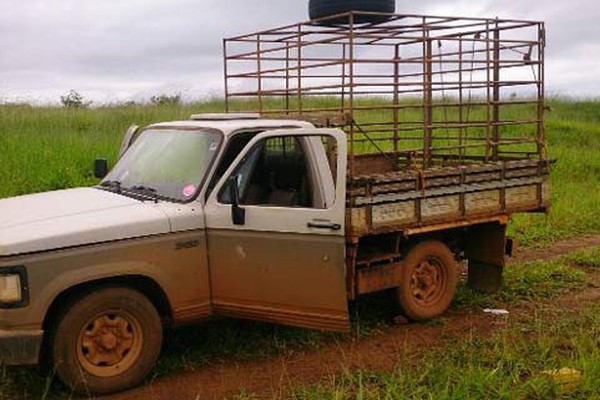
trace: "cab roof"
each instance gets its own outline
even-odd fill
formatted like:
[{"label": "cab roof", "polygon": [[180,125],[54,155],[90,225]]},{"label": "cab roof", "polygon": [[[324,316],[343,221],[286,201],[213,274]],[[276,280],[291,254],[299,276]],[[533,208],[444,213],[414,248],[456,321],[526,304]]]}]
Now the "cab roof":
[{"label": "cab roof", "polygon": [[226,137],[242,130],[264,130],[286,128],[301,128],[306,129],[314,128],[314,125],[305,121],[297,120],[250,118],[243,118],[237,119],[229,117],[222,119],[197,119],[181,121],[162,122],[150,125],[146,128],[159,128],[163,129],[167,128],[192,129],[216,129],[222,132]]}]

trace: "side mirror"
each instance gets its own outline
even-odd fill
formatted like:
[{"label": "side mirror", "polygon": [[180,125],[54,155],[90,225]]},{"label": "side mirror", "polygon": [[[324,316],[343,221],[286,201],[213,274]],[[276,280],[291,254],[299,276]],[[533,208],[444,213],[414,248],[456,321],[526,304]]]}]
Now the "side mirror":
[{"label": "side mirror", "polygon": [[94,174],[95,178],[100,179],[102,179],[107,176],[108,172],[108,163],[106,159],[96,159],[94,163]]},{"label": "side mirror", "polygon": [[235,225],[245,225],[245,209],[240,206],[240,202],[239,189],[236,175],[232,177],[229,180],[229,191],[231,201],[232,209],[232,220]]}]

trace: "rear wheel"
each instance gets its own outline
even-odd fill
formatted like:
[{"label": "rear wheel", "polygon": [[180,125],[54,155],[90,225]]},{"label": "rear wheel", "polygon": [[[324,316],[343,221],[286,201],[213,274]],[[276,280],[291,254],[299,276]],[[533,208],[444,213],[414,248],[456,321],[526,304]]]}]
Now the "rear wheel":
[{"label": "rear wheel", "polygon": [[108,393],[127,389],[141,382],[153,368],[159,355],[162,343],[162,325],[160,316],[154,306],[144,295],[133,289],[112,287],[100,289],[77,300],[65,310],[56,327],[53,336],[53,362],[58,375],[63,382],[79,393]]},{"label": "rear wheel", "polygon": [[403,263],[400,285],[397,290],[399,304],[406,316],[414,320],[425,320],[437,317],[445,312],[449,307],[454,296],[458,280],[458,266],[451,251],[441,242],[434,240],[429,240],[420,243],[410,250]]}]

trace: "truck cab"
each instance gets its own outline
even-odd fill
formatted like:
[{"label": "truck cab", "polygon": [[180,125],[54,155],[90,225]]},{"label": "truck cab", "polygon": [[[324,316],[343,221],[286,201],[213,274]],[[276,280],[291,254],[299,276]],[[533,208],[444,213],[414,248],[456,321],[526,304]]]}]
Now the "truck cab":
[{"label": "truck cab", "polygon": [[347,331],[349,326],[345,256],[346,134],[336,129],[316,129],[311,123],[295,120],[271,120],[252,115],[197,115],[187,121],[166,122],[127,132],[118,162],[97,186],[24,196],[0,201],[1,228],[0,233],[0,359],[3,364],[37,364],[42,353],[50,359],[62,380],[77,389],[87,388],[100,393],[123,389],[137,383],[152,369],[160,350],[163,325],[177,326],[197,322],[214,315],[238,317],[319,329]]}]

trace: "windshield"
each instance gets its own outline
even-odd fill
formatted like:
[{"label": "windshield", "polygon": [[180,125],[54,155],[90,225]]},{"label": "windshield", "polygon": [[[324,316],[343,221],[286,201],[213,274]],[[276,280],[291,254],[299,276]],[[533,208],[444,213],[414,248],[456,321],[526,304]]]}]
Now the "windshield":
[{"label": "windshield", "polygon": [[187,201],[194,197],[200,187],[210,165],[216,154],[222,139],[221,133],[208,130],[180,130],[150,129],[141,133],[114,168],[100,184],[105,187],[113,187],[124,193],[138,193],[181,201]]}]

